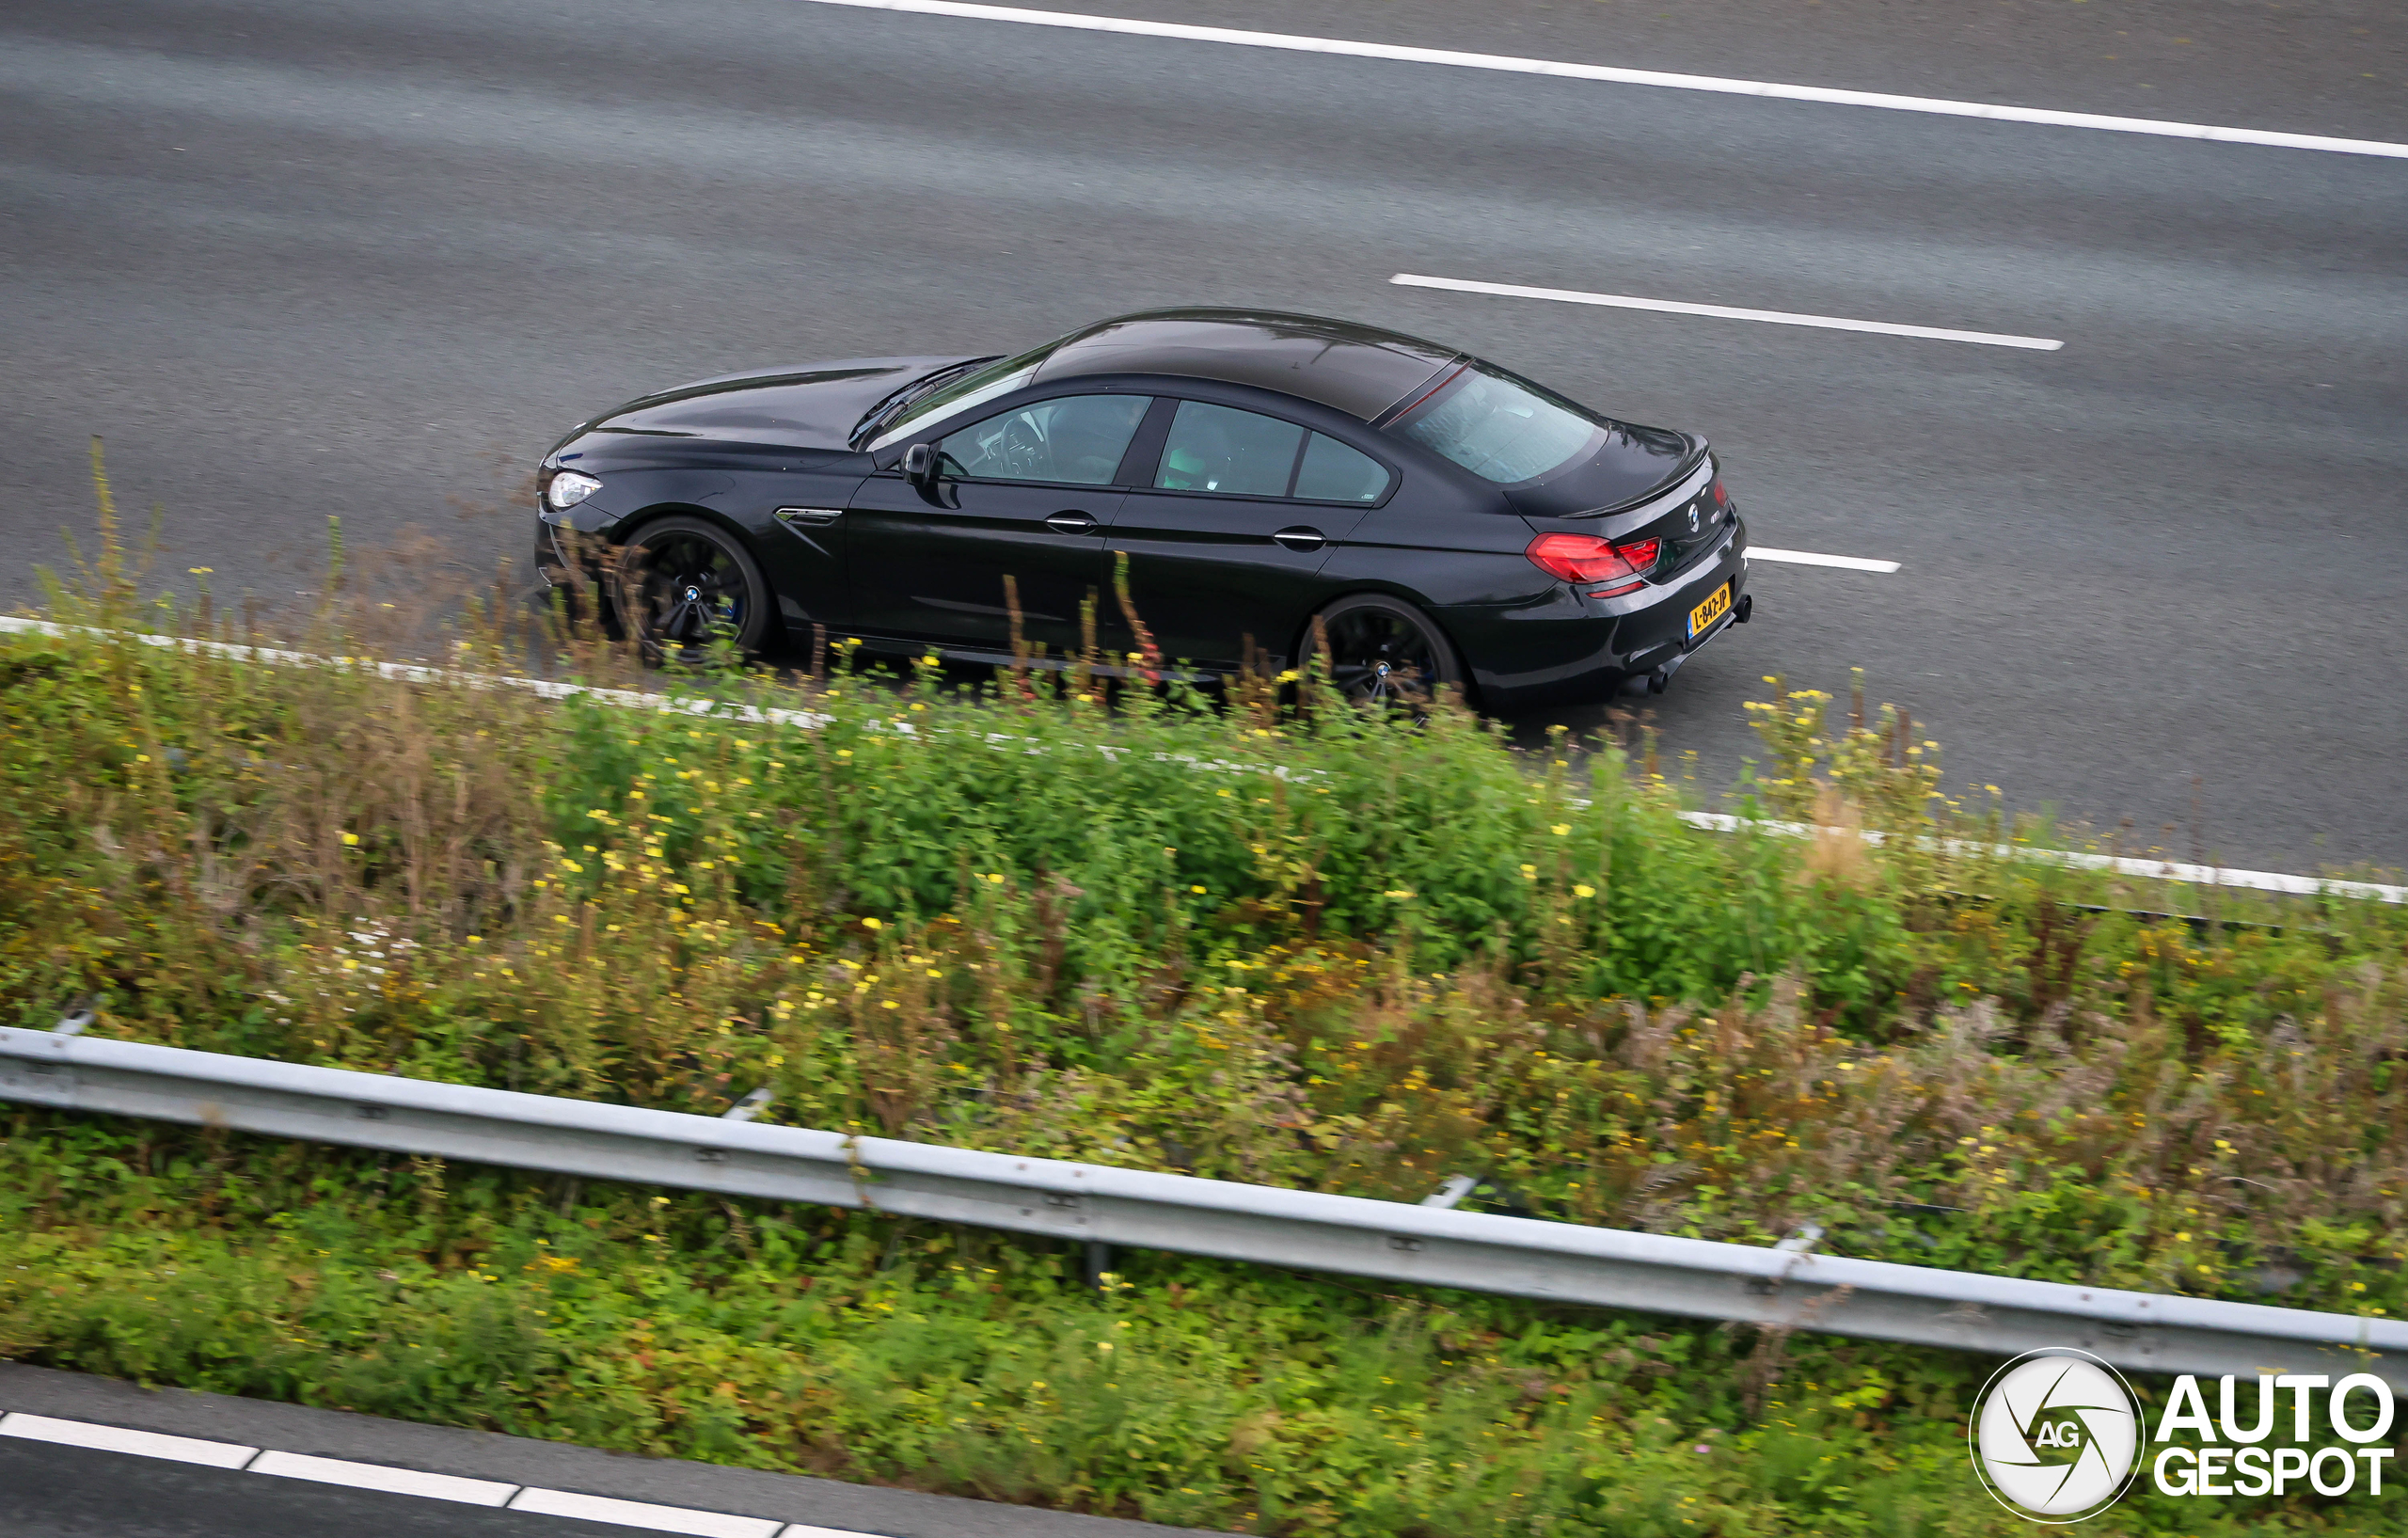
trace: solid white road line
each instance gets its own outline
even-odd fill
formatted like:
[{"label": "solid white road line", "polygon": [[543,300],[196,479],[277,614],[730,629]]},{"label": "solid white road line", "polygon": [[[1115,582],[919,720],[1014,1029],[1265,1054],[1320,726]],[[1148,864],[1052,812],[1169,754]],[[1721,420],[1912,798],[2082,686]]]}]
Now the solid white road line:
[{"label": "solid white road line", "polygon": [[[1992,857],[2107,872],[2192,886],[2215,885],[2298,896],[2331,896],[2408,905],[2408,886],[2298,876],[2167,861],[2059,850],[2017,844],[1997,845],[1959,839],[1924,840],[1917,842],[1946,853]],[[1692,827],[1724,832],[1747,830],[1785,837],[1814,837],[1845,831],[1794,821],[1742,818],[1731,814],[1681,810],[1674,817]],[[1888,835],[1878,831],[1858,831],[1853,833],[1875,845],[1886,842]]]},{"label": "solid white road line", "polygon": [[257,1448],[13,1412],[0,1418],[0,1435],[79,1448],[119,1452],[225,1469],[241,1469],[260,1452]]},{"label": "solid white road line", "polygon": [[873,9],[1453,67],[2013,122],[2364,155],[2408,158],[2408,144],[1985,103],[1846,89],[1792,85],[1474,53],[943,0],[812,0],[816,3]]},{"label": "solid white road line", "polygon": [[[364,658],[323,657],[276,649],[129,631],[130,636],[145,644],[271,666],[359,667],[394,681],[426,683],[450,681],[522,690],[545,698],[562,700],[583,697],[612,706],[704,716],[723,715],[728,709],[717,701],[611,690],[540,678],[460,674],[424,665],[370,661]],[[740,706],[733,707],[735,720],[813,729],[824,721],[814,713]],[[66,635],[80,627],[16,616],[0,615],[0,633]],[[907,737],[916,730],[907,722],[886,728]]]},{"label": "solid white road line", "polygon": [[1400,273],[1391,277],[1392,284],[1473,293],[1548,300],[1586,305],[1983,344],[2042,351],[2061,350],[2065,343],[2060,340],[1757,309]]},{"label": "solid white road line", "polygon": [[250,1464],[247,1471],[343,1486],[500,1508],[518,1487],[515,1484],[274,1451],[268,1451]]},{"label": "solid white road line", "polygon": [[784,1525],[778,1521],[530,1487],[509,1501],[508,1509],[626,1526],[701,1538],[776,1538]]},{"label": "solid white road line", "polygon": [[1841,556],[1751,546],[1745,552],[1748,558],[1788,563],[1864,571],[1883,574],[1893,573],[1900,569],[1900,562]]},{"label": "solid white road line", "polygon": [[[2017,846],[2003,850],[2014,858],[2195,884],[2219,885],[2302,895],[2326,894],[2408,906],[2408,886],[2099,855]],[[719,704],[709,700],[642,695],[623,690],[586,690],[579,686],[499,675],[473,674],[386,663],[374,665],[383,675],[478,687],[534,687],[547,697],[566,698],[584,693],[600,704],[622,707],[672,710],[752,723],[773,723],[813,731],[827,720],[814,712]],[[154,646],[182,648],[269,665],[337,667],[356,661],[138,632],[119,632],[125,639]],[[0,632],[108,638],[110,631],[0,615]],[[1813,563],[1855,563],[1860,558],[1818,557],[1807,552],[1770,552],[1751,547],[1749,555]],[[1682,812],[1681,818],[1696,826],[1728,832],[1739,824],[1726,814]],[[1754,825],[1782,832],[1801,826],[1761,822]],[[1865,562],[1873,569],[1895,568],[1893,563]],[[1188,763],[1200,769],[1236,766]]]}]

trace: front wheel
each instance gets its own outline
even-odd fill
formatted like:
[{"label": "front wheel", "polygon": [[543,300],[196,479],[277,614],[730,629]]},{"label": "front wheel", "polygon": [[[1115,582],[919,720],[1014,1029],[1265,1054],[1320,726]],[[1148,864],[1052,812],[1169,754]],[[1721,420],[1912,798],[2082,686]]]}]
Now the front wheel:
[{"label": "front wheel", "polygon": [[1325,650],[1330,681],[1349,701],[1366,705],[1426,706],[1446,686],[1464,690],[1465,674],[1453,647],[1434,621],[1412,604],[1381,595],[1357,595],[1338,600],[1318,613],[1303,646],[1307,664]]},{"label": "front wheel", "polygon": [[760,651],[771,631],[772,599],[758,564],[737,537],[705,518],[676,515],[644,526],[620,551],[615,566],[612,596],[620,622],[651,659],[663,659],[679,647],[701,647],[723,637],[747,655]]}]

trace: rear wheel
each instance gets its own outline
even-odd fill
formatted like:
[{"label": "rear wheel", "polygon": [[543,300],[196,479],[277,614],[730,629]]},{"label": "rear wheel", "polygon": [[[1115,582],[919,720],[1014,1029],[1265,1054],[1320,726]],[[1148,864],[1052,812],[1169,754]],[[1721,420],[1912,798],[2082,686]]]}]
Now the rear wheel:
[{"label": "rear wheel", "polygon": [[1430,617],[1407,602],[1380,595],[1356,595],[1333,603],[1319,613],[1304,645],[1307,660],[1321,655],[1325,644],[1330,681],[1348,700],[1366,705],[1420,705],[1433,700],[1444,685],[1463,690],[1465,674],[1451,644]]},{"label": "rear wheel", "polygon": [[679,647],[702,647],[723,636],[747,655],[760,650],[770,636],[773,604],[766,579],[740,540],[708,519],[675,515],[644,526],[621,550],[615,568],[612,596],[620,622],[651,658],[664,658]]}]

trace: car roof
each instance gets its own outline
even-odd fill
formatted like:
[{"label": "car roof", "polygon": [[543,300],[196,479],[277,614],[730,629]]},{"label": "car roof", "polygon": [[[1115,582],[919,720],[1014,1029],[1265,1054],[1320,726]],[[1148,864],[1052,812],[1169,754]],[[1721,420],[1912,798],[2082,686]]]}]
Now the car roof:
[{"label": "car roof", "polygon": [[1144,312],[1108,320],[1065,338],[1037,370],[1032,384],[1101,374],[1164,374],[1222,381],[1283,392],[1372,421],[1464,356],[1459,351],[1392,331],[1323,317],[1249,309],[1183,309]]}]

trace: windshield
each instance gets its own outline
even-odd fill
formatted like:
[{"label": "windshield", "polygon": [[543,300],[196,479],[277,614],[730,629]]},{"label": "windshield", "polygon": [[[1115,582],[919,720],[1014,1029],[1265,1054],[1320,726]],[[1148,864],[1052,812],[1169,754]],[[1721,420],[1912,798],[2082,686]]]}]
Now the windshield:
[{"label": "windshield", "polygon": [[884,426],[865,447],[873,452],[906,438],[923,422],[1005,394],[1024,386],[1058,343],[1052,342],[1019,356],[990,363],[959,377],[918,400]]},{"label": "windshield", "polygon": [[993,360],[990,357],[980,357],[943,367],[916,378],[881,398],[856,422],[848,437],[848,446],[859,447],[866,436],[882,427],[907,407],[947,383]]},{"label": "windshield", "polygon": [[1491,482],[1511,484],[1536,480],[1592,452],[1606,435],[1600,423],[1534,387],[1476,360],[1460,369],[1455,378],[1389,428]]}]

